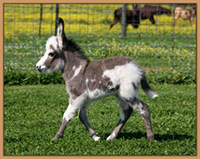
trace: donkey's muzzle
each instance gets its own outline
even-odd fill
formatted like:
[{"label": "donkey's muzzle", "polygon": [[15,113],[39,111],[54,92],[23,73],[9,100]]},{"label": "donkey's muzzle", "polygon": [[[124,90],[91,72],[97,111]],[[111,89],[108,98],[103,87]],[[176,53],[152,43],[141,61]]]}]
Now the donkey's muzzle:
[{"label": "donkey's muzzle", "polygon": [[41,66],[36,66],[36,68],[40,73],[42,71]]}]

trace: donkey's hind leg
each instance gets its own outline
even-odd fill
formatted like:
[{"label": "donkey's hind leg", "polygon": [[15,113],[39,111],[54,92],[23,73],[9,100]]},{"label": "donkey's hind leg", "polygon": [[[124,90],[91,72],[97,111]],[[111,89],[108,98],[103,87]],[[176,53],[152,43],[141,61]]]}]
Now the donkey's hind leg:
[{"label": "donkey's hind leg", "polygon": [[147,138],[151,141],[155,140],[154,139],[154,137],[151,124],[150,114],[148,105],[146,104],[136,97],[130,101],[128,101],[129,105],[135,110],[137,110],[142,117],[143,118],[147,133]]},{"label": "donkey's hind leg", "polygon": [[86,106],[84,106],[80,108],[79,117],[80,121],[84,124],[89,133],[92,137],[94,140],[95,141],[99,141],[100,138],[95,131],[91,126],[89,122],[88,121],[87,116],[87,112],[86,112],[88,105]]},{"label": "donkey's hind leg", "polygon": [[150,114],[148,105],[147,105],[140,100],[139,97],[138,87],[135,83],[134,85],[128,84],[124,84],[120,86],[120,91],[119,93],[122,100],[126,102],[129,106],[133,108],[133,109],[138,111],[142,117],[144,121],[145,126],[147,131],[147,137],[150,141],[154,138],[152,129],[151,125]]},{"label": "donkey's hind leg", "polygon": [[118,104],[119,108],[120,106],[120,119],[112,132],[108,137],[107,140],[115,139],[116,138],[118,134],[121,130],[125,124],[127,120],[128,120],[131,115],[133,110],[132,109],[132,108],[123,101],[118,97],[117,96]]}]

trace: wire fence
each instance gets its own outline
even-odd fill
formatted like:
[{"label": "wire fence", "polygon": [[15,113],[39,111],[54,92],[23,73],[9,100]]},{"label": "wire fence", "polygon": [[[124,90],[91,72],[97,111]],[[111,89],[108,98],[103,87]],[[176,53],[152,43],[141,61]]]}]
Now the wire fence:
[{"label": "wire fence", "polygon": [[[113,56],[131,56],[139,63],[148,70],[162,71],[171,68],[180,68],[195,71],[196,67],[196,23],[195,10],[196,4],[152,4],[156,9],[154,15],[150,17],[150,13],[153,12],[150,7],[147,13],[149,4],[141,4],[138,6],[135,4],[128,4],[123,6],[123,4],[4,4],[4,64],[5,70],[12,69],[35,71],[35,64],[45,52],[45,43],[48,37],[55,34],[56,28],[56,19],[61,16],[65,22],[65,31],[67,36],[73,38],[82,48],[86,55],[93,59],[100,59]],[[190,17],[186,19],[179,17],[174,25],[176,14],[175,9],[177,7],[182,8],[181,13]],[[160,7],[169,10],[171,14],[164,13],[159,9]],[[111,25],[117,19],[113,17],[118,17],[119,22],[110,29]],[[138,26],[134,27],[135,24],[134,19],[139,19]],[[122,13],[114,11],[122,7]],[[191,15],[194,21],[191,25]],[[133,21],[127,21],[131,17]],[[146,13],[147,18],[144,17]]]}]

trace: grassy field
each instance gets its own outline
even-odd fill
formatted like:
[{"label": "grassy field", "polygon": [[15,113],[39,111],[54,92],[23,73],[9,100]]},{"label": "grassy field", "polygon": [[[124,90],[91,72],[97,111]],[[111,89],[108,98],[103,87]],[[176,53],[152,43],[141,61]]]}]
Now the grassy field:
[{"label": "grassy field", "polygon": [[156,142],[149,142],[146,138],[145,128],[141,118],[137,112],[133,114],[119,135],[118,138],[112,141],[105,141],[105,140],[116,124],[119,118],[119,111],[114,98],[110,97],[97,101],[90,107],[88,112],[89,120],[101,137],[101,141],[95,143],[90,136],[83,125],[76,116],[69,125],[63,138],[54,143],[50,143],[52,138],[58,130],[61,123],[62,116],[68,104],[68,97],[64,85],[37,85],[33,86],[5,86],[4,113],[4,155],[196,155],[196,94],[196,85],[151,85],[161,96],[154,100],[147,98],[141,90],[141,97],[150,107],[153,128],[155,135]]}]

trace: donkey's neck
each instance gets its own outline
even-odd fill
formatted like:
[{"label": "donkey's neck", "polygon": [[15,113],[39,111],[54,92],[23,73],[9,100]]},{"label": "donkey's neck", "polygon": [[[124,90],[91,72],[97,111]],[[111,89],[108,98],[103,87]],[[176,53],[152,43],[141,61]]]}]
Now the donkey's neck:
[{"label": "donkey's neck", "polygon": [[83,57],[82,57],[81,53],[77,52],[71,52],[65,51],[64,53],[64,57],[65,65],[62,71],[62,75],[66,82],[72,79],[77,75],[82,72],[84,72],[85,68],[87,65],[89,61],[89,60]]},{"label": "donkey's neck", "polygon": [[78,44],[77,44],[71,39],[65,38],[64,43],[63,50],[69,52],[69,53],[73,53],[73,56],[74,54],[76,58],[88,60],[88,58],[86,57],[81,49]]}]

